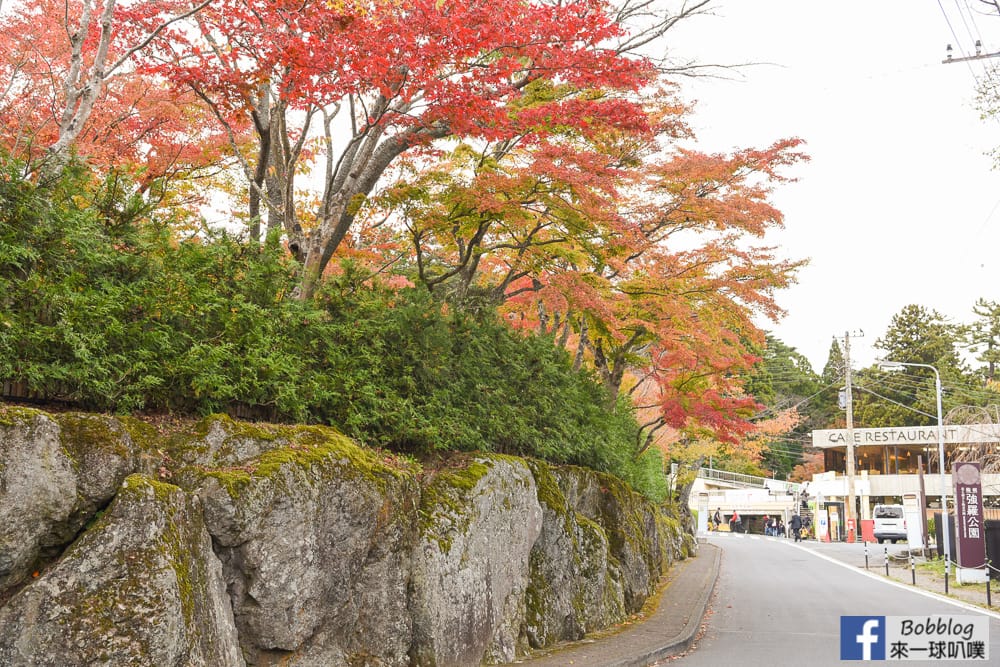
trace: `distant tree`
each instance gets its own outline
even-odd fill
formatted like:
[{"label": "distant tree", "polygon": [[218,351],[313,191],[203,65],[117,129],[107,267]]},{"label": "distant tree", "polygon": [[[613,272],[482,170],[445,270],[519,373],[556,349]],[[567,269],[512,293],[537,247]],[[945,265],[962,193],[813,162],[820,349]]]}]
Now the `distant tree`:
[{"label": "distant tree", "polygon": [[803,454],[803,463],[795,467],[788,476],[789,481],[798,482],[810,481],[813,475],[824,471],[823,455],[821,451],[813,451]]},{"label": "distant tree", "polygon": [[902,362],[932,364],[940,369],[965,370],[958,349],[960,328],[950,322],[942,315],[935,310],[929,310],[922,306],[912,304],[905,307],[893,317],[889,327],[884,335],[876,341],[875,347],[884,352],[884,358]]},{"label": "distant tree", "polygon": [[973,308],[973,312],[978,318],[970,325],[964,329],[965,338],[970,350],[978,355],[975,359],[987,365],[983,376],[987,382],[993,382],[996,378],[997,363],[1000,362],[1000,303],[980,298]]},{"label": "distant tree", "polygon": [[821,379],[814,371],[808,359],[795,348],[787,345],[769,333],[766,337],[766,345],[763,355],[764,365],[771,379],[775,403],[771,407],[781,408],[792,407],[801,401],[810,397],[818,391],[821,385]]},{"label": "distant tree", "polygon": [[[908,305],[894,316],[887,331],[875,344],[882,358],[906,363],[931,365],[937,369],[945,386],[945,410],[966,400],[952,391],[948,391],[949,387],[968,387],[970,378],[969,370],[960,357],[961,328],[949,322],[939,312],[917,305]],[[891,426],[914,424],[932,424],[936,422],[936,395],[933,371],[927,368],[907,367],[900,371],[887,371],[874,367],[860,371],[857,375],[854,408],[855,425],[868,427]]]},{"label": "distant tree", "polygon": [[[787,475],[794,467],[802,462],[803,446],[809,439],[811,429],[824,428],[836,396],[835,387],[824,387],[822,379],[816,374],[807,358],[795,349],[768,333],[759,370],[748,384],[748,389],[767,409],[761,416],[772,422],[760,434],[764,442],[763,467]],[[775,430],[780,424],[785,424],[786,428]]]},{"label": "distant tree", "polygon": [[[750,344],[749,348],[758,358],[757,362],[749,369],[744,385],[745,392],[754,397],[764,408],[773,408],[776,403],[776,396],[771,366],[767,362],[764,347]],[[765,343],[770,346],[771,338],[770,334],[765,334]]]},{"label": "distant tree", "polygon": [[827,361],[821,374],[821,381],[825,384],[835,383],[844,379],[845,363],[844,355],[838,340],[834,339],[831,343]]}]

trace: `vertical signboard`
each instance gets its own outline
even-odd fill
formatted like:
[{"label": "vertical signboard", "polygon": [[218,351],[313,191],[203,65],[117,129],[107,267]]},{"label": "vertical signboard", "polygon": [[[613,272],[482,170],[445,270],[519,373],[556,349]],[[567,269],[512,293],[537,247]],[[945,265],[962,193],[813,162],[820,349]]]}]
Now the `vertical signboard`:
[{"label": "vertical signboard", "polygon": [[709,501],[709,494],[706,492],[700,492],[698,495],[697,532],[703,535],[709,531],[710,512]]},{"label": "vertical signboard", "polygon": [[829,535],[831,540],[838,541],[840,540],[840,517],[839,508],[837,505],[829,504],[827,508],[829,520]]},{"label": "vertical signboard", "polygon": [[906,531],[909,549],[923,549],[925,545],[923,541],[923,530],[922,526],[926,524],[925,512],[921,502],[920,495],[915,493],[904,493],[902,497],[903,499],[903,507],[904,523]]},{"label": "vertical signboard", "polygon": [[821,509],[815,511],[815,529],[816,539],[822,541],[830,542],[829,531],[829,523],[828,514],[826,509]]},{"label": "vertical signboard", "polygon": [[984,517],[980,467],[978,463],[964,462],[954,462],[953,467],[953,477],[955,488],[955,530],[957,566],[957,576],[959,583],[985,582],[986,578],[985,563],[986,559]]}]

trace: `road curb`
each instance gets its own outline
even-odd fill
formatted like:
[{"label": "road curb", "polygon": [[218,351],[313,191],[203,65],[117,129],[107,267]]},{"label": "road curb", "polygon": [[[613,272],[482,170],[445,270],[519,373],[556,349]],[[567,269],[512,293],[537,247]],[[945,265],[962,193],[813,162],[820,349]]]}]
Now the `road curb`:
[{"label": "road curb", "polygon": [[[707,556],[712,560],[701,576],[689,583],[697,588],[697,596],[693,602],[693,612],[682,630],[675,636],[669,639],[659,648],[609,664],[605,667],[647,667],[660,660],[684,652],[690,647],[698,633],[707,610],[709,601],[716,584],[721,564],[721,548],[705,543],[699,545],[699,558]],[[670,594],[671,583],[661,598],[661,604]]]}]

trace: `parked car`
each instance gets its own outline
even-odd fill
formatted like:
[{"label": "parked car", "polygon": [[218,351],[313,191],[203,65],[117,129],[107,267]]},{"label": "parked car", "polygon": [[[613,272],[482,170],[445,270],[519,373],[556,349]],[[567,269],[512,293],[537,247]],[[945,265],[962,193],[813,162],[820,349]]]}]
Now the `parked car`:
[{"label": "parked car", "polygon": [[874,525],[873,530],[874,536],[880,544],[889,539],[894,545],[897,540],[907,540],[906,524],[902,505],[885,505],[879,504],[874,507],[873,513]]}]

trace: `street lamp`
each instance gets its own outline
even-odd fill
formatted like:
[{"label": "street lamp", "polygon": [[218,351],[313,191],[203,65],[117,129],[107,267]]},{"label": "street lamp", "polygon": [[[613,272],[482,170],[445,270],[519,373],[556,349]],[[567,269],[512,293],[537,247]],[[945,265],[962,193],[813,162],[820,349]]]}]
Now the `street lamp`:
[{"label": "street lamp", "polygon": [[878,360],[879,366],[887,370],[900,369],[904,367],[916,367],[927,368],[933,371],[935,376],[935,384],[938,430],[938,445],[942,516],[942,529],[945,566],[945,591],[947,594],[950,571],[950,540],[947,504],[947,488],[945,480],[945,459],[942,402],[942,388],[940,375],[936,367],[929,364],[901,362],[886,360]]}]

